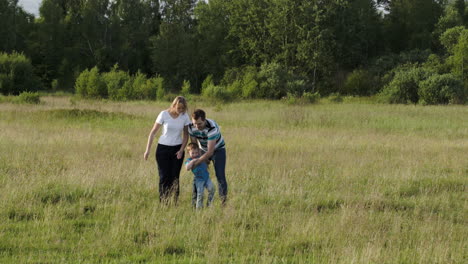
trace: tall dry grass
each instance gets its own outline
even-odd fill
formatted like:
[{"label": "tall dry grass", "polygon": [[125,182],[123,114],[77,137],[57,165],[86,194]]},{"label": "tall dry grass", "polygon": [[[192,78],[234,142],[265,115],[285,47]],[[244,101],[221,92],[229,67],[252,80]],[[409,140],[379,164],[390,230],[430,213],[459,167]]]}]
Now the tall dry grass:
[{"label": "tall dry grass", "polygon": [[[467,259],[467,199],[466,190],[468,171],[468,108],[464,106],[415,106],[350,103],[339,104],[323,103],[307,106],[294,106],[268,101],[242,102],[215,106],[198,101],[189,102],[190,109],[201,107],[220,124],[227,143],[228,158],[229,204],[223,208],[217,199],[214,207],[195,212],[190,206],[192,174],[182,171],[181,176],[181,194],[178,206],[164,206],[158,203],[157,175],[153,149],[151,160],[144,162],[143,155],[148,133],[159,111],[170,103],[75,101],[67,97],[44,97],[41,105],[26,105],[0,104],[0,262],[93,262],[126,263],[130,262],[179,263],[464,263]],[[212,168],[212,179],[216,182]]]}]

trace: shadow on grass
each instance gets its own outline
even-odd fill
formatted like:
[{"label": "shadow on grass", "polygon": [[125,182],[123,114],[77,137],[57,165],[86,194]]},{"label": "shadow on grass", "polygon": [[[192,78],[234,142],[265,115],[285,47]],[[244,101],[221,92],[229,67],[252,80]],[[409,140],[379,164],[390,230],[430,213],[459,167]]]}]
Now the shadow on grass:
[{"label": "shadow on grass", "polygon": [[451,193],[456,192],[465,192],[466,188],[466,184],[460,180],[446,179],[422,179],[420,180],[414,180],[409,183],[401,188],[398,193],[400,197],[409,197],[421,195],[434,195],[445,192]]},{"label": "shadow on grass", "polygon": [[[73,203],[78,202],[82,198],[93,198],[93,191],[84,189],[78,186],[67,185],[63,185],[52,183],[40,188],[32,194],[33,196],[43,204],[56,204],[60,202],[64,202]],[[91,207],[82,209],[88,212],[93,210]]]},{"label": "shadow on grass", "polygon": [[177,255],[179,256],[185,254],[185,248],[183,246],[177,245],[168,245],[163,251],[165,255]]},{"label": "shadow on grass", "polygon": [[125,119],[133,119],[137,117],[129,114],[118,112],[111,112],[101,111],[86,109],[57,109],[53,110],[42,111],[47,116],[59,119],[85,120],[98,119],[106,119],[110,120]]},{"label": "shadow on grass", "polygon": [[41,213],[22,208],[10,208],[7,213],[8,219],[15,221],[29,221],[38,220],[43,218],[43,214]]}]

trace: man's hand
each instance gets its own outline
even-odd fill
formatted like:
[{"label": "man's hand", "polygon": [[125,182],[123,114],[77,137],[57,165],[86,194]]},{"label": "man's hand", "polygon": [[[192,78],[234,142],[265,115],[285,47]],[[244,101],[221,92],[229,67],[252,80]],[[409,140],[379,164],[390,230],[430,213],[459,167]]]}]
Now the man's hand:
[{"label": "man's hand", "polygon": [[194,159],[192,160],[186,165],[186,169],[189,170],[193,169],[195,162],[199,159]]}]

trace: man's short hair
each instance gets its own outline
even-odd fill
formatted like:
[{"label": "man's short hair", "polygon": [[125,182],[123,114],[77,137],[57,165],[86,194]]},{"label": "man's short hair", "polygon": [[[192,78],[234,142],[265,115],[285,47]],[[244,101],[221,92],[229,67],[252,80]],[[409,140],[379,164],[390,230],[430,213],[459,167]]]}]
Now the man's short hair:
[{"label": "man's short hair", "polygon": [[192,117],[194,120],[198,120],[200,117],[202,120],[206,120],[206,116],[205,112],[201,109],[195,109],[193,113],[192,112]]}]

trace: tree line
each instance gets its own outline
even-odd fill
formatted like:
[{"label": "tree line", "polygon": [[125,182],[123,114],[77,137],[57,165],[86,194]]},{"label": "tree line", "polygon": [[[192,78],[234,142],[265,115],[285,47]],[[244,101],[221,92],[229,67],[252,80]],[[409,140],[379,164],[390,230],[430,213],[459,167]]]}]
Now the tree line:
[{"label": "tree line", "polygon": [[[17,0],[0,0],[0,70],[0,93],[15,93],[12,77],[11,61],[21,57],[20,62],[29,61],[38,81],[24,89],[67,90],[88,93],[82,82],[93,72],[99,76],[114,73],[125,79],[146,78],[142,89],[136,86],[130,99],[141,98],[137,91],[145,91],[150,94],[144,98],[154,99],[153,90],[160,94],[174,92],[204,93],[208,96],[227,98],[276,98],[316,94],[379,95],[388,102],[463,103],[467,94],[468,80],[468,5],[466,0],[328,0],[208,0],[43,0],[37,18],[21,9]],[[124,92],[117,96],[113,89],[90,87],[101,91],[101,98],[113,93],[116,98],[125,99]],[[157,87],[150,88],[152,82],[158,83]]]}]

